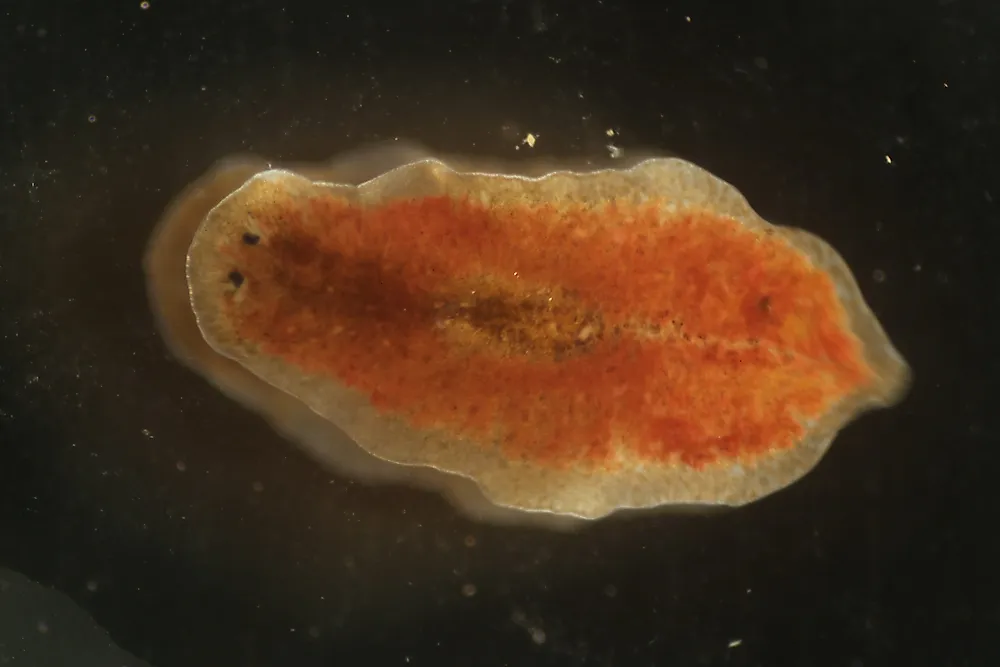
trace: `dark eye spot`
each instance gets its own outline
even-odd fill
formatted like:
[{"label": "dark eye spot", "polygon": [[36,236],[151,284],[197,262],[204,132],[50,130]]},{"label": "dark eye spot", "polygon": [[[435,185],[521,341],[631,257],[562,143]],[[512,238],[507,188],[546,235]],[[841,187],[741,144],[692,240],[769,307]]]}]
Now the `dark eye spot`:
[{"label": "dark eye spot", "polygon": [[260,240],[260,236],[249,232],[245,232],[242,237],[242,240],[244,244],[252,246],[258,244]]},{"label": "dark eye spot", "polygon": [[771,300],[770,296],[764,295],[758,302],[758,309],[763,313],[769,313],[771,305]]},{"label": "dark eye spot", "polygon": [[243,284],[244,280],[243,274],[236,270],[232,270],[228,275],[228,280],[232,283],[234,287],[239,288]]}]

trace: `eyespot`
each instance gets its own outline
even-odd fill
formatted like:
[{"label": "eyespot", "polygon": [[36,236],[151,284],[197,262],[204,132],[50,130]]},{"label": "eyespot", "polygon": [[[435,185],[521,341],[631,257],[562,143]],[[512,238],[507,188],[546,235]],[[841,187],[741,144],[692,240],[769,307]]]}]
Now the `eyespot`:
[{"label": "eyespot", "polygon": [[232,270],[228,275],[228,278],[234,287],[239,288],[243,283],[245,279],[242,273],[236,270]]}]

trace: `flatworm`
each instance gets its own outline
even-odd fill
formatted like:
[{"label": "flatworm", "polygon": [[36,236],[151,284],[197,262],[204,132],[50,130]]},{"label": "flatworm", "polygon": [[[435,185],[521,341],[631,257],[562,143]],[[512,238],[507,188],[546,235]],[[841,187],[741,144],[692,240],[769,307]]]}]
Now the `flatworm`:
[{"label": "flatworm", "polygon": [[803,230],[773,225],[760,218],[735,188],[689,162],[674,158],[645,158],[626,168],[575,170],[551,165],[503,169],[433,157],[414,149],[370,149],[321,167],[276,169],[251,160],[226,162],[174,203],[155,234],[146,261],[151,299],[168,342],[184,361],[331,463],[350,447],[315,426],[325,420],[382,463],[440,472],[439,488],[461,478],[474,482],[488,503],[509,510],[591,519],[622,509],[686,505],[739,505],[761,498],[800,478],[815,466],[839,430],[864,411],[900,401],[911,373],[870,311],[846,263],[826,242]]}]

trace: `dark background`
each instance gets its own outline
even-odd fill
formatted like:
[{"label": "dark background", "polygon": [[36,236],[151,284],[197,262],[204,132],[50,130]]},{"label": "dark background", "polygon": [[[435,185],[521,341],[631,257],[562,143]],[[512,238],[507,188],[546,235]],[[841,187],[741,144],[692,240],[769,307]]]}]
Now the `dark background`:
[{"label": "dark background", "polygon": [[[568,0],[305,3],[258,0],[63,1],[5,0],[0,15],[0,563],[72,596],[127,650],[159,667],[211,665],[841,665],[1000,665],[998,502],[998,318],[1000,5],[992,1],[682,2]],[[169,199],[221,157],[248,151],[276,160],[313,160],[393,136],[418,141],[442,152],[506,157],[606,155],[605,145],[675,152],[733,182],[765,218],[818,232],[845,255],[877,315],[916,373],[911,396],[897,409],[867,415],[846,429],[816,471],[785,491],[739,511],[706,517],[616,517],[571,535],[469,524],[436,495],[399,487],[370,487],[331,475],[171,358],[157,334],[145,297],[141,258],[148,235]],[[534,150],[518,144],[529,131],[539,138]]]}]

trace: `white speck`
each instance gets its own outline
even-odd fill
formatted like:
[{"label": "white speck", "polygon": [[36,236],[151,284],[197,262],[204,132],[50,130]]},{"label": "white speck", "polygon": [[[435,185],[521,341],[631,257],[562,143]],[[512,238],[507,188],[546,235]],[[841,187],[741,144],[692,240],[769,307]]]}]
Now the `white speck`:
[{"label": "white speck", "polygon": [[149,429],[144,428],[141,432],[147,438],[152,439],[153,437]]},{"label": "white speck", "polygon": [[687,23],[691,23],[692,21],[691,17],[689,16],[685,16],[685,19]]},{"label": "white speck", "polygon": [[609,154],[612,159],[616,159],[621,158],[624,154],[624,149],[621,148],[612,144],[608,144],[606,147],[609,152]]},{"label": "white speck", "polygon": [[528,133],[522,141],[521,143],[526,145],[532,148],[536,145],[537,137],[534,133]]},{"label": "white speck", "polygon": [[943,85],[944,88],[949,88],[949,84],[946,82],[944,82]]},{"label": "white speck", "polygon": [[734,648],[740,646],[742,643],[742,639],[733,639],[728,643],[728,647],[730,648]]},{"label": "white speck", "polygon": [[608,137],[614,137],[616,133],[614,129],[612,128],[608,128],[605,133]]},{"label": "white speck", "polygon": [[890,156],[887,153],[884,157],[886,164],[892,164],[892,160]]}]

